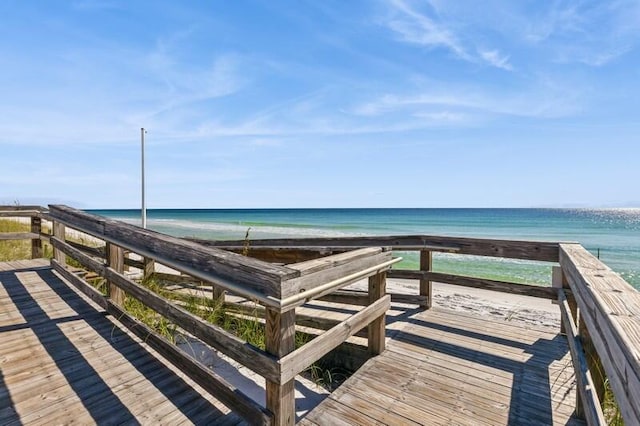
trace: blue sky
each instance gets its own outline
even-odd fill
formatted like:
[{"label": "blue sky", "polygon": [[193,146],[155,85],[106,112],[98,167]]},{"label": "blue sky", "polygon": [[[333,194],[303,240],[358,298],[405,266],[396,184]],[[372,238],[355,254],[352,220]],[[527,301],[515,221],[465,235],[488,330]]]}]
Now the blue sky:
[{"label": "blue sky", "polygon": [[140,127],[147,128],[147,207],[493,207],[640,206],[640,48],[640,1],[421,1],[399,0],[361,1],[84,1],[4,1],[0,3],[0,202],[41,203],[62,202],[85,208],[134,208],[140,204]]}]

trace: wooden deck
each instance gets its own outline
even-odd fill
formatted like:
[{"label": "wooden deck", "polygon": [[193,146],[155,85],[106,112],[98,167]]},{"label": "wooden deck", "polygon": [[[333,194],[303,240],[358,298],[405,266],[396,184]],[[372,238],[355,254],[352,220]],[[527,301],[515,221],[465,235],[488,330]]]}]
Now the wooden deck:
[{"label": "wooden deck", "polygon": [[67,285],[50,269],[48,259],[0,263],[0,425],[48,424],[241,424],[242,420],[163,359],[139,339],[127,332],[112,318]]},{"label": "wooden deck", "polygon": [[383,354],[370,360],[336,391],[309,414],[300,424],[307,425],[366,425],[370,424],[403,425],[417,424],[468,425],[484,424],[491,425],[550,425],[585,424],[573,417],[575,402],[575,377],[565,337],[544,329],[524,328],[505,321],[494,321],[435,308],[427,311],[410,310],[407,318],[396,318],[396,323],[403,321],[405,326],[389,333],[387,349]]},{"label": "wooden deck", "polygon": [[[50,269],[48,260],[31,260],[0,264],[0,424],[122,423],[133,424],[241,424],[242,420],[177,370],[95,305],[66,284]],[[299,423],[304,425],[433,424],[548,425],[585,424],[572,416],[575,403],[575,377],[565,337],[547,329],[539,329],[435,308],[425,311],[396,305],[390,312],[386,352],[370,360],[338,389]]]}]

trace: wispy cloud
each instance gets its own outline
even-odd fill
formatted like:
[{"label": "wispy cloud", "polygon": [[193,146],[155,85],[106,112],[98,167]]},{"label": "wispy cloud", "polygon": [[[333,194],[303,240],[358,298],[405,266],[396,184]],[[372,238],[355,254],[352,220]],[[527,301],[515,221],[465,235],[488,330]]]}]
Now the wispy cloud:
[{"label": "wispy cloud", "polygon": [[477,89],[473,90],[456,88],[451,87],[446,90],[438,91],[423,91],[419,94],[389,94],[355,106],[352,111],[354,114],[373,117],[393,114],[401,112],[415,116],[424,116],[439,120],[442,125],[461,123],[463,119],[467,121],[489,116],[504,116],[538,118],[546,119],[564,117],[574,115],[580,112],[583,104],[579,90],[549,82],[542,82],[527,92],[501,93]]},{"label": "wispy cloud", "polygon": [[[243,71],[244,59],[236,54],[212,55],[211,59],[191,63],[181,60],[177,55],[181,45],[160,42],[150,51],[114,46],[78,49],[71,47],[57,54],[62,60],[50,66],[47,85],[15,88],[8,86],[4,94],[5,101],[0,107],[0,122],[5,140],[10,143],[25,144],[121,143],[131,141],[132,130],[143,126],[153,127],[160,132],[172,132],[171,127],[179,121],[191,125],[202,117],[204,110],[197,111],[193,106],[242,91],[250,73]],[[25,122],[34,122],[33,126],[24,126]],[[23,64],[24,68],[37,65]]]},{"label": "wispy cloud", "polygon": [[441,47],[448,49],[458,57],[467,60],[472,59],[466,51],[453,33],[443,25],[437,22],[436,18],[428,16],[415,10],[402,0],[390,0],[389,4],[394,12],[386,24],[399,35],[401,40],[432,48]]},{"label": "wispy cloud", "polygon": [[491,65],[495,67],[503,69],[509,71],[513,71],[513,66],[509,62],[509,56],[501,54],[497,49],[489,50],[484,50],[480,49],[478,52],[481,58]]},{"label": "wispy cloud", "polygon": [[417,7],[412,7],[406,0],[388,0],[388,10],[389,16],[384,20],[384,24],[398,35],[400,40],[430,48],[444,48],[451,52],[456,58],[466,61],[477,63],[483,63],[498,68],[509,71],[513,69],[507,56],[502,54],[496,49],[479,49],[474,46],[474,42],[458,32],[452,24],[440,18],[437,13],[437,9],[428,2],[419,11]]},{"label": "wispy cloud", "polygon": [[552,51],[556,60],[563,63],[578,62],[592,66],[602,66],[614,60],[618,57],[632,50],[640,41],[640,3],[634,0],[619,0],[607,2],[589,1],[577,3],[553,3],[540,18],[531,22],[526,31],[527,39]]}]

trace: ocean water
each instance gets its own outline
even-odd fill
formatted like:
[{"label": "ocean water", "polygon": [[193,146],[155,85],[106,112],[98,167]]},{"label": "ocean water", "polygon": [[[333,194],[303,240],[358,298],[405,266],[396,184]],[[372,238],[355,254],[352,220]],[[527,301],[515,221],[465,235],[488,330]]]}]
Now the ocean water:
[{"label": "ocean water", "polygon": [[[250,239],[293,237],[325,237],[416,234],[549,241],[577,241],[608,265],[636,288],[640,289],[640,209],[194,209],[152,209],[147,211],[148,227],[157,231],[180,237],[187,236],[217,240],[243,239],[248,229]],[[551,278],[551,264],[547,263],[451,254],[434,254],[434,270],[524,283],[549,285]],[[140,210],[93,210],[94,213],[140,225]],[[405,268],[418,268],[418,257],[416,253],[397,253],[405,259],[398,267]]]}]

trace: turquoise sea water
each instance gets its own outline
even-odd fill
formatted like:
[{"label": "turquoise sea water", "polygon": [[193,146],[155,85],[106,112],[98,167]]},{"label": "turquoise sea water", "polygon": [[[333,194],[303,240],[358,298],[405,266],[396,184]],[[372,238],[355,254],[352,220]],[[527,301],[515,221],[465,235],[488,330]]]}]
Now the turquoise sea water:
[{"label": "turquoise sea water", "polygon": [[[212,239],[243,239],[249,227],[251,239],[289,237],[319,237],[416,234],[479,237],[521,240],[577,241],[595,255],[599,250],[600,259],[620,274],[635,287],[640,289],[640,209],[196,209],[161,209],[148,211],[148,228],[176,236],[189,236]],[[525,283],[548,284],[550,280],[550,264],[546,263],[446,254],[436,254],[434,261],[435,270]],[[137,224],[140,223],[140,210],[95,210],[91,212]],[[415,268],[418,262],[417,253],[398,253],[406,259],[399,267]]]}]

